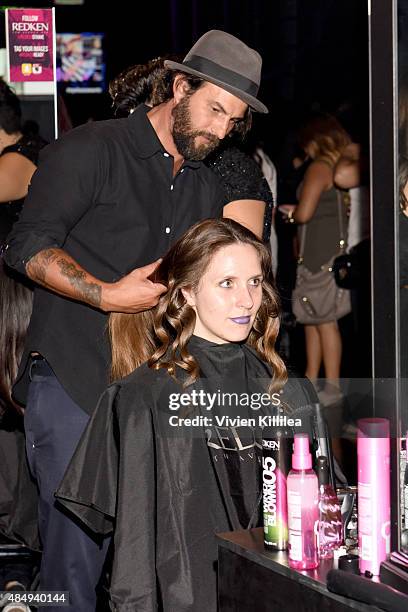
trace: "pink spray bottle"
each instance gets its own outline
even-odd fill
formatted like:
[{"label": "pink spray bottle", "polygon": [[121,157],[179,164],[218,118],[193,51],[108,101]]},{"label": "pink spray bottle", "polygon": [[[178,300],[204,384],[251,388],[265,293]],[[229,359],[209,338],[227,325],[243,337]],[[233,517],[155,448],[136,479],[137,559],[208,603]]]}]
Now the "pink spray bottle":
[{"label": "pink spray bottle", "polygon": [[380,563],[385,560],[390,550],[390,443],[389,420],[380,418],[368,418],[357,421],[358,430],[357,439],[358,469],[358,532],[360,560],[359,564],[360,572],[363,573],[367,571],[374,575],[380,575]]},{"label": "pink spray bottle", "polygon": [[292,456],[292,469],[289,474],[287,480],[288,510],[289,544],[289,566],[294,569],[303,570],[314,569],[319,565],[317,536],[319,525],[319,500],[318,479],[312,468],[312,459],[309,448],[309,438],[307,434],[294,434],[294,452]]}]

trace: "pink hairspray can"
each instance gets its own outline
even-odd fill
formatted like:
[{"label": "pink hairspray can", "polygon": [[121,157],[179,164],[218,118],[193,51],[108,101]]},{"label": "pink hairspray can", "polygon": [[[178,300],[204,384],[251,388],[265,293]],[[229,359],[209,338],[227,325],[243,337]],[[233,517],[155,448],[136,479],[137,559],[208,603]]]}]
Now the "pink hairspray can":
[{"label": "pink hairspray can", "polygon": [[304,433],[295,434],[292,459],[292,469],[289,473],[287,481],[288,516],[289,558],[289,567],[299,570],[307,570],[317,568],[319,564],[317,539],[319,527],[319,500],[318,479],[312,468],[312,457],[310,452],[308,435]]},{"label": "pink hairspray can", "polygon": [[390,443],[389,420],[380,418],[368,418],[358,420],[357,448],[358,460],[358,532],[360,560],[359,564],[360,572],[363,573],[367,571],[374,575],[380,575],[380,563],[385,560],[390,551]]}]

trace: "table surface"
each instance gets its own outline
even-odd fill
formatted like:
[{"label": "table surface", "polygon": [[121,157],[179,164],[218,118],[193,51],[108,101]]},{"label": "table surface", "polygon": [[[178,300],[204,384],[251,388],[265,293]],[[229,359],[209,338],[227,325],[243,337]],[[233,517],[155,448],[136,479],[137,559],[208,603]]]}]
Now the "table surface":
[{"label": "table surface", "polygon": [[288,555],[286,551],[269,551],[264,548],[262,527],[249,530],[242,530],[217,534],[218,545],[225,548],[281,575],[287,577],[319,592],[349,606],[360,611],[373,612],[376,608],[331,592],[327,590],[326,581],[327,573],[332,569],[337,566],[337,561],[329,560],[321,560],[318,568],[314,570],[302,571],[295,570],[289,567],[288,559]]}]

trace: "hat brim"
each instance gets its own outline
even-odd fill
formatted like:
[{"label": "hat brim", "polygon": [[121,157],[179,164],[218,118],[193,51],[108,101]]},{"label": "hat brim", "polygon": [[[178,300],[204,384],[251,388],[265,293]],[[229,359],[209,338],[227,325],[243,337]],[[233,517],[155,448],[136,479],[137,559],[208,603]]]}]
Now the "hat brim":
[{"label": "hat brim", "polygon": [[254,111],[262,113],[270,113],[267,107],[255,97],[245,92],[226,83],[201,72],[191,68],[182,63],[175,62],[170,60],[165,60],[164,65],[168,68],[174,70],[179,70],[183,72],[197,76],[222,88],[234,95],[246,103]]}]

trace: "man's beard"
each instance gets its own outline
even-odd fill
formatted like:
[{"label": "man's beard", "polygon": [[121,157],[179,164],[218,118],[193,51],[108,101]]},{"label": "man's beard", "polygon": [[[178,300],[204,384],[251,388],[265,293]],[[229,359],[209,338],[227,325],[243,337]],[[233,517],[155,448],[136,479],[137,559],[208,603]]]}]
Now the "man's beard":
[{"label": "man's beard", "polygon": [[[177,149],[181,156],[185,159],[193,161],[198,161],[202,160],[218,147],[220,143],[220,139],[210,133],[203,131],[193,131],[191,123],[191,117],[189,103],[190,97],[186,96],[173,108],[172,113],[174,121],[172,129],[172,136]],[[199,136],[203,136],[209,139],[208,144],[195,145],[195,139]]]}]

